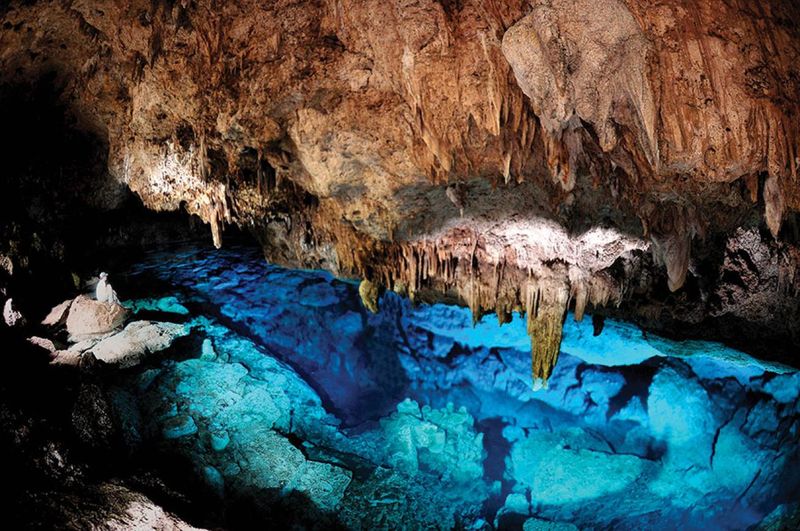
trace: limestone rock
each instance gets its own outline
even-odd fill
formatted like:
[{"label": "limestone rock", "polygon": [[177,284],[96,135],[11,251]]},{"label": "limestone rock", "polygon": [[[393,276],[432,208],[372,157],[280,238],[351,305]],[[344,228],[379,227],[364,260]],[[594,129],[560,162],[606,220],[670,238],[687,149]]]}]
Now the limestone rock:
[{"label": "limestone rock", "polygon": [[668,449],[665,458],[674,467],[684,469],[692,465],[703,467],[709,467],[712,452],[716,422],[713,414],[714,408],[706,390],[694,379],[685,375],[672,368],[664,368],[653,378],[647,401],[647,408],[653,433],[667,441]]},{"label": "limestone rock", "polygon": [[107,333],[117,328],[123,324],[128,315],[128,311],[119,304],[96,301],[85,295],[81,295],[74,300],[70,308],[66,323],[71,342],[77,342],[88,337]]},{"label": "limestone rock", "polygon": [[13,327],[22,325],[26,322],[22,314],[16,308],[12,298],[6,299],[3,309],[3,318],[6,326]]},{"label": "limestone rock", "polygon": [[73,302],[73,299],[69,299],[54,307],[51,310],[43,320],[41,324],[45,326],[49,326],[53,327],[61,325],[65,323],[68,315],[69,310]]},{"label": "limestone rock", "polygon": [[50,362],[51,364],[56,365],[72,366],[76,367],[79,366],[83,352],[71,350],[58,350],[53,353],[53,357]]},{"label": "limestone rock", "polygon": [[99,342],[90,349],[98,360],[124,368],[133,366],[139,363],[150,354],[166,349],[179,337],[187,335],[188,331],[183,325],[171,323],[162,323],[146,321],[135,321],[130,323],[120,332]]},{"label": "limestone rock", "polygon": [[58,349],[54,343],[51,339],[44,338],[36,336],[31,336],[33,337],[28,338],[28,342],[41,348],[51,353],[55,353]]}]

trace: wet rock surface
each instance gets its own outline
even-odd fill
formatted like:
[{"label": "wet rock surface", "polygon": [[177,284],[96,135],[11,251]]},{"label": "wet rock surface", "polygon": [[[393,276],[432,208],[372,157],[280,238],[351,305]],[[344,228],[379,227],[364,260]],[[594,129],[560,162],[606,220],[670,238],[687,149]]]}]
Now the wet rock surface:
[{"label": "wet rock surface", "polygon": [[162,323],[146,321],[132,321],[120,332],[100,341],[89,350],[98,360],[124,368],[133,366],[139,363],[149,355],[167,349],[179,337],[185,336],[189,331],[182,325],[170,323]]},{"label": "wet rock surface", "polygon": [[140,286],[169,285],[163,305],[155,300],[146,305],[189,308],[193,324],[207,338],[183,361],[162,361],[119,378],[110,392],[129,444],[154,445],[160,455],[179,456],[228,512],[246,499],[252,521],[274,521],[276,506],[284,518],[317,525],[384,528],[463,525],[559,529],[563,527],[740,528],[756,524],[781,507],[798,487],[794,468],[800,459],[798,436],[800,379],[796,370],[761,362],[718,344],[646,338],[633,327],[608,319],[599,337],[589,322],[566,326],[561,356],[547,389],[532,392],[528,376],[527,335],[519,319],[503,327],[485,321],[472,328],[468,310],[439,305],[412,307],[395,295],[383,295],[378,315],[361,307],[358,286],[322,274],[289,271],[262,264],[257,252],[238,251],[209,255],[199,251],[173,256],[169,264],[157,257],[134,268],[125,281]]}]

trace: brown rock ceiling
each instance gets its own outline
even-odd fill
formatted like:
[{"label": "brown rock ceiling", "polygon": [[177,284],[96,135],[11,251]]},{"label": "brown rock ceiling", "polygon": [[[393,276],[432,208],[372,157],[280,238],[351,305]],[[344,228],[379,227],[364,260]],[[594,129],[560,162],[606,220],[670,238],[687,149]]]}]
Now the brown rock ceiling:
[{"label": "brown rock ceiling", "polygon": [[[789,0],[590,0],[340,0],[259,2],[252,0],[57,1],[0,3],[0,61],[3,83],[25,83],[53,72],[62,97],[82,126],[107,144],[109,178],[126,184],[153,210],[174,210],[182,206],[211,224],[215,244],[220,244],[226,222],[252,229],[273,261],[367,279],[368,305],[379,287],[426,298],[470,304],[476,316],[495,310],[502,321],[524,309],[534,341],[534,374],[546,379],[557,354],[564,314],[572,306],[580,317],[586,307],[618,306],[648,325],[687,322],[697,326],[726,314],[730,319],[714,329],[726,340],[726,326],[751,319],[765,331],[798,315],[794,219],[800,205],[797,182],[800,151],[800,8]],[[746,279],[754,288],[736,291],[722,276],[741,250],[765,261]],[[778,334],[792,345],[800,338],[797,327]],[[772,235],[757,232],[761,219]]]}]

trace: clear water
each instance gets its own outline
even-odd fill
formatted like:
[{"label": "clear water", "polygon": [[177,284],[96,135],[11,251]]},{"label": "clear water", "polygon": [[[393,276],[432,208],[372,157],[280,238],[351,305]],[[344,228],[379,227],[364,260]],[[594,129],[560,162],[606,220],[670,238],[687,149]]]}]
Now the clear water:
[{"label": "clear water", "polygon": [[117,275],[120,293],[143,315],[183,316],[198,342],[187,344],[178,359],[158,359],[125,375],[114,396],[132,443],[145,441],[191,462],[198,478],[217,494],[220,506],[235,507],[236,500],[254,499],[256,518],[282,510],[289,521],[298,514],[302,524],[359,528],[521,528],[742,529],[792,508],[799,500],[800,373],[790,368],[762,363],[721,345],[702,342],[678,343],[650,336],[625,323],[610,321],[596,338],[591,323],[566,322],[561,357],[546,390],[531,390],[529,342],[522,318],[501,327],[493,316],[473,327],[468,309],[442,305],[416,305],[389,293],[383,297],[379,314],[369,314],[360,304],[356,285],[320,272],[286,270],[266,264],[256,249],[238,248],[220,251],[194,250],[153,255]]}]

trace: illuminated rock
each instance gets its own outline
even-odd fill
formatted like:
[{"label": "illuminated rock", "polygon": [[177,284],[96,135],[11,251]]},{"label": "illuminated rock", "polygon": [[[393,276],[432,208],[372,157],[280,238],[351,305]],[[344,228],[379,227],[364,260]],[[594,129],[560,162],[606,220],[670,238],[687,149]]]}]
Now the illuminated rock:
[{"label": "illuminated rock", "polygon": [[66,325],[71,341],[76,342],[89,337],[103,334],[113,331],[122,325],[128,316],[128,311],[120,304],[96,301],[82,294],[75,299],[70,307]]},{"label": "illuminated rock", "polygon": [[183,325],[170,323],[162,323],[146,321],[135,321],[128,324],[122,331],[102,340],[89,349],[98,360],[124,368],[136,365],[152,354],[167,349],[178,338],[187,335],[188,331]]}]

